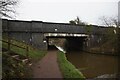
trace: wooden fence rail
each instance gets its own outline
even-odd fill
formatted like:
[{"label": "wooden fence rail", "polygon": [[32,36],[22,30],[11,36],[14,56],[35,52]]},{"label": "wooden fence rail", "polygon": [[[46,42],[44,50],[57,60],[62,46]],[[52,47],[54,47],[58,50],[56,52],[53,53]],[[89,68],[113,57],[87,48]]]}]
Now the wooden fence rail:
[{"label": "wooden fence rail", "polygon": [[[27,44],[25,43],[23,44],[27,45],[25,47],[18,45],[12,43],[12,42],[10,41],[14,39],[8,38],[8,41],[2,40],[4,39],[0,40],[1,41],[8,44],[7,50],[8,49],[10,52],[11,48],[10,46],[12,45],[13,46],[19,47],[17,48],[25,49],[26,53],[25,51],[26,55],[26,56],[29,60],[29,48]],[[15,39],[15,41],[16,41],[16,40]],[[22,43],[23,43],[23,42],[22,41]]]}]

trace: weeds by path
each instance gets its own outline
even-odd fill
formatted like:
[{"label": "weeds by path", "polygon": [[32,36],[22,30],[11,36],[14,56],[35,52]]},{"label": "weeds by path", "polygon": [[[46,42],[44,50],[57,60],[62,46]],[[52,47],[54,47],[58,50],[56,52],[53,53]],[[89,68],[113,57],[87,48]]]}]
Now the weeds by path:
[{"label": "weeds by path", "polygon": [[85,78],[81,72],[75,68],[75,66],[70,63],[66,58],[65,54],[61,52],[58,52],[58,61],[60,69],[65,79],[66,78],[79,78],[80,80],[84,80]]}]

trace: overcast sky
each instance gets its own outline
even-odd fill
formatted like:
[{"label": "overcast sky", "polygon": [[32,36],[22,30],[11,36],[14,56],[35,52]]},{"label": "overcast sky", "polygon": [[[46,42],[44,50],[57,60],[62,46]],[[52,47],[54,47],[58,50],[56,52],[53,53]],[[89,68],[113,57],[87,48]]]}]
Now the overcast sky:
[{"label": "overcast sky", "polygon": [[21,20],[32,20],[48,22],[66,23],[67,23],[71,20],[76,18],[76,16],[79,16],[81,20],[89,23],[96,24],[100,24],[99,19],[102,16],[106,16],[110,17],[113,16],[117,16],[118,14],[118,1],[120,0],[20,0],[20,2],[16,9],[17,9],[17,15],[16,19]]}]

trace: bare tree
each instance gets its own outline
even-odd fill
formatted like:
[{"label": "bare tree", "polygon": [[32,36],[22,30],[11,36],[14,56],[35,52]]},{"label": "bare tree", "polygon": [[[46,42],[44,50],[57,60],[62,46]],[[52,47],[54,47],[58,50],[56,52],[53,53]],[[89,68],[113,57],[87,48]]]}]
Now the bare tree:
[{"label": "bare tree", "polygon": [[18,1],[19,0],[1,0],[0,3],[0,15],[5,17],[12,18],[11,14],[15,14],[15,10],[14,6],[17,5]]},{"label": "bare tree", "polygon": [[108,41],[107,42],[111,41],[114,42],[115,47],[114,45],[115,52],[117,52],[119,48],[119,44],[118,46],[119,42],[120,30],[119,26],[118,17],[117,16],[115,17],[107,17],[103,16],[99,18],[102,22],[102,24],[106,26],[107,27],[111,27],[113,28],[109,28],[106,30],[106,34],[104,35],[105,37]]},{"label": "bare tree", "polygon": [[118,21],[117,17],[109,17],[103,16],[99,18],[103,25],[107,26],[108,27],[118,27]]}]

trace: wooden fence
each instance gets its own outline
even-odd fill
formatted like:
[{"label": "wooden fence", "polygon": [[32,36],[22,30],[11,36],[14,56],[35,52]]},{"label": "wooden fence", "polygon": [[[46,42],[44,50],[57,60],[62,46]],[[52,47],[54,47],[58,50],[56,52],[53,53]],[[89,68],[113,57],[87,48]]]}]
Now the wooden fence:
[{"label": "wooden fence", "polygon": [[[11,48],[10,46],[13,45],[11,46],[16,46],[17,47],[25,50],[26,56],[29,60],[29,48],[28,44],[27,44],[23,42],[21,42],[17,40],[11,38],[7,38],[7,40],[2,39],[1,41],[8,44],[7,50],[8,49],[10,52]],[[25,44],[25,48],[24,46],[22,46],[15,44],[12,43],[12,39],[13,40],[17,42],[19,42]]]}]

